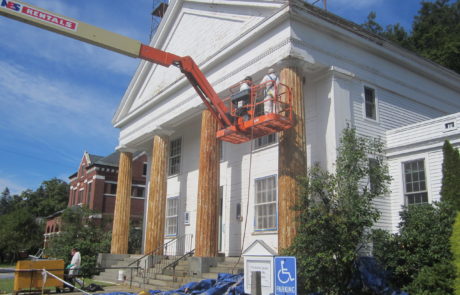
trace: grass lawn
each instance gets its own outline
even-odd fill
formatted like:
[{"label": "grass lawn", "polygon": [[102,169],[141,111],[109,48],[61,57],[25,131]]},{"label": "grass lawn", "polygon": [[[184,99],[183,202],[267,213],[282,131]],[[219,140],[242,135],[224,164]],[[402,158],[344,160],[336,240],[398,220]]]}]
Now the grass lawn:
[{"label": "grass lawn", "polygon": [[0,264],[0,268],[15,268],[15,264]]},{"label": "grass lawn", "polygon": [[[6,279],[0,279],[0,294],[5,294],[12,293],[14,284],[14,280],[13,278],[10,278]],[[92,283],[99,285],[103,287],[107,286],[111,286],[115,284],[113,284],[105,282],[101,282],[86,278],[85,280],[84,278],[84,285],[87,286]]]},{"label": "grass lawn", "polygon": [[13,289],[14,279],[12,278],[10,279],[0,279],[0,294],[4,294],[11,293]]},{"label": "grass lawn", "polygon": [[115,285],[115,284],[107,282],[102,282],[87,278],[85,278],[84,281],[84,285],[87,286],[91,284],[92,283],[96,284],[103,287],[107,286],[111,286]]}]

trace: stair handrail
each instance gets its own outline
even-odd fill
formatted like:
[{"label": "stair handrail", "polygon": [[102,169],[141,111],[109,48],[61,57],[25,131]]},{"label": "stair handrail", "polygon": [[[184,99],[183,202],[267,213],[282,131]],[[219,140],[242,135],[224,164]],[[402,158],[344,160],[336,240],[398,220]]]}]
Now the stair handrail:
[{"label": "stair handrail", "polygon": [[162,272],[164,272],[167,268],[171,267],[173,272],[173,281],[176,282],[177,282],[176,270],[176,266],[178,265],[181,260],[188,256],[192,256],[194,253],[195,249],[192,250],[186,253],[180,257],[176,259],[172,262],[166,266],[162,268]]},{"label": "stair handrail", "polygon": [[180,257],[176,259],[172,262],[167,265],[168,266],[163,267],[163,270],[167,269],[167,268],[171,267],[175,268],[180,261],[188,256],[192,256],[194,253],[195,249],[192,249],[192,250],[186,253]]},{"label": "stair handrail", "polygon": [[177,241],[177,240],[182,238],[186,236],[188,234],[185,234],[180,236],[168,241],[169,242],[164,243],[160,246],[146,254],[145,254],[141,257],[127,265],[130,266],[135,263],[139,264],[140,261],[146,257],[147,257],[154,254],[156,252],[173,242]]}]

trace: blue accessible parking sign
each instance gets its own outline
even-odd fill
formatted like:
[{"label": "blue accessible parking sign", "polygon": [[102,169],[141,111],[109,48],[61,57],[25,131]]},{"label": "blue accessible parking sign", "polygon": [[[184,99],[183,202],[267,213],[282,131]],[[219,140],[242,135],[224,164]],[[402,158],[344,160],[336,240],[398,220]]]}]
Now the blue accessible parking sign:
[{"label": "blue accessible parking sign", "polygon": [[275,291],[275,295],[286,295],[297,294],[296,264],[296,258],[288,256],[276,256],[274,259],[274,265],[275,273],[274,271]]}]

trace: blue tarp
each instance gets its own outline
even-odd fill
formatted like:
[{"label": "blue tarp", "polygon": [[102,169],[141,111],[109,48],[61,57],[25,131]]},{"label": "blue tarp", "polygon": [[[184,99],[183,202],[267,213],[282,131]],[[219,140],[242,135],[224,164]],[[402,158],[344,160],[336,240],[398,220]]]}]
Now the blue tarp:
[{"label": "blue tarp", "polygon": [[389,284],[387,279],[388,275],[378,263],[375,258],[371,257],[360,257],[356,262],[356,270],[355,276],[350,285],[354,287],[359,289],[364,287],[370,290],[377,295],[409,295],[408,293],[401,291],[394,290]]},{"label": "blue tarp", "polygon": [[[149,290],[150,294],[155,295],[195,294],[214,295],[228,294],[231,295],[245,295],[244,290],[244,285],[243,274],[239,274],[235,275],[224,273],[219,273],[217,280],[211,279],[206,279],[199,282],[191,282],[184,285],[176,290],[167,291],[153,290]],[[120,292],[113,292],[111,293],[102,293],[105,295],[136,295],[132,293]]]},{"label": "blue tarp", "polygon": [[225,273],[219,273],[217,280],[212,279],[208,279],[197,282],[192,282],[184,285],[177,290],[167,291],[163,291],[154,290],[150,291],[151,294],[167,295],[180,294],[192,294],[215,295],[227,294],[232,295],[244,295],[244,289],[243,274],[234,275]]}]

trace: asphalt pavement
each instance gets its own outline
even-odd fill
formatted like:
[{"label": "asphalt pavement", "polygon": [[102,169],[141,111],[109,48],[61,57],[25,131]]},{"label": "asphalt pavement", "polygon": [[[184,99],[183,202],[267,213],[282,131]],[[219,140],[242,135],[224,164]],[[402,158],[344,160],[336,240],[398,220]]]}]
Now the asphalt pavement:
[{"label": "asphalt pavement", "polygon": [[14,278],[14,269],[12,268],[0,268],[0,279]]}]

